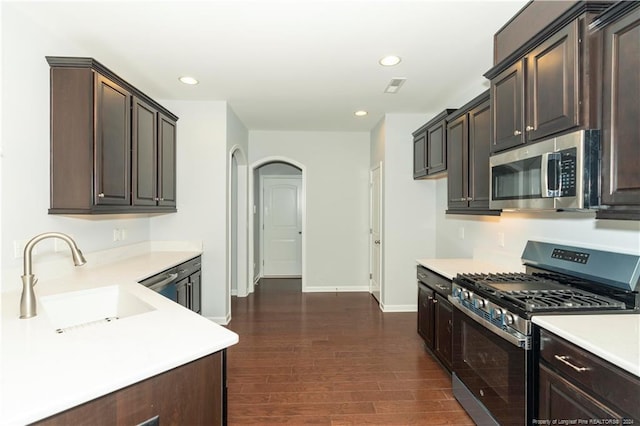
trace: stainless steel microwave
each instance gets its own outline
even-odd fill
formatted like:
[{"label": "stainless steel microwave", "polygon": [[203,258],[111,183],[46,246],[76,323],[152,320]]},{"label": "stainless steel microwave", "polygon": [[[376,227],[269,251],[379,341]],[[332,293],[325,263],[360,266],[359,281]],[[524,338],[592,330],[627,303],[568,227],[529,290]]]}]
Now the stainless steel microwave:
[{"label": "stainless steel microwave", "polygon": [[600,147],[600,132],[596,130],[581,130],[490,156],[490,208],[508,210],[591,210],[599,205]]}]

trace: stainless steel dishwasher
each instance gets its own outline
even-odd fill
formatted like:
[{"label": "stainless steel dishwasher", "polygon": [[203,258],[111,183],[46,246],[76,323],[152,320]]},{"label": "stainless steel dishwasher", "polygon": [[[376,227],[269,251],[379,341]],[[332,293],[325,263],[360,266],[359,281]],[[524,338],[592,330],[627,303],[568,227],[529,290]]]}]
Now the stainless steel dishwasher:
[{"label": "stainless steel dishwasher", "polygon": [[198,313],[201,312],[200,298],[201,290],[201,257],[199,256],[188,261],[145,279],[139,283],[186,307]]}]

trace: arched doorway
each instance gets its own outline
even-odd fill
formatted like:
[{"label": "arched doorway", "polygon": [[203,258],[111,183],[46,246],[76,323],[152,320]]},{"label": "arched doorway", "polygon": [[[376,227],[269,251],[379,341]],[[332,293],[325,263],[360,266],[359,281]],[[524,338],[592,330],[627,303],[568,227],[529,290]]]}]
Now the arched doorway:
[{"label": "arched doorway", "polygon": [[[250,178],[249,201],[250,210],[249,231],[249,265],[253,266],[250,270],[250,293],[259,279],[266,276],[296,276],[301,278],[302,292],[305,288],[305,245],[306,237],[304,232],[306,219],[305,202],[306,187],[305,170],[304,165],[294,160],[284,157],[268,157],[255,162],[250,167]],[[290,200],[294,197],[299,204],[299,223],[296,228],[284,226],[275,231],[278,236],[273,240],[269,240],[274,234],[269,232],[271,221],[264,212],[274,215],[276,210],[270,210],[269,200],[277,199],[284,200]],[[298,244],[299,269],[295,269],[294,263],[286,255],[291,254],[294,244]],[[291,234],[282,238],[281,230]],[[295,185],[298,185],[298,195],[290,195],[295,193]],[[273,250],[279,250],[276,256],[269,256],[274,254]],[[287,218],[291,216],[286,214],[280,217]],[[276,262],[272,262],[274,258],[278,258]]]}]

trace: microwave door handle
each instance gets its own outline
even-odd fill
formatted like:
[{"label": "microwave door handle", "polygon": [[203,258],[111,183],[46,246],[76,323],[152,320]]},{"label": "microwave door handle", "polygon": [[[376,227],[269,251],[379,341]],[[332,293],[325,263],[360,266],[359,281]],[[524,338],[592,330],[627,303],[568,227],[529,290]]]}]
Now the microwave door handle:
[{"label": "microwave door handle", "polygon": [[[541,193],[543,198],[549,198],[559,196],[561,195],[560,181],[560,161],[561,157],[560,153],[548,152],[541,155]],[[553,172],[553,182],[550,182],[549,177],[549,170],[550,162]],[[553,187],[550,186],[551,183]]]}]

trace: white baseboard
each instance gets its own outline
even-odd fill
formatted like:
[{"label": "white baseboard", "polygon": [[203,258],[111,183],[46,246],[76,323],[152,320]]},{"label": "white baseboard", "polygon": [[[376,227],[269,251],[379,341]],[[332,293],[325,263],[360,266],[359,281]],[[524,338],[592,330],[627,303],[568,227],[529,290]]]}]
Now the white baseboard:
[{"label": "white baseboard", "polygon": [[310,287],[309,286],[305,288],[304,287],[303,292],[307,293],[326,292],[369,292],[369,286],[335,286],[337,287],[321,286],[323,287],[318,286]]},{"label": "white baseboard", "polygon": [[231,320],[231,314],[230,316],[229,314],[224,317],[208,317],[210,316],[204,317],[211,321],[216,323],[220,325],[228,325]]},{"label": "white baseboard", "polygon": [[385,312],[417,312],[417,305],[383,305],[381,302],[380,306],[382,311]]}]

